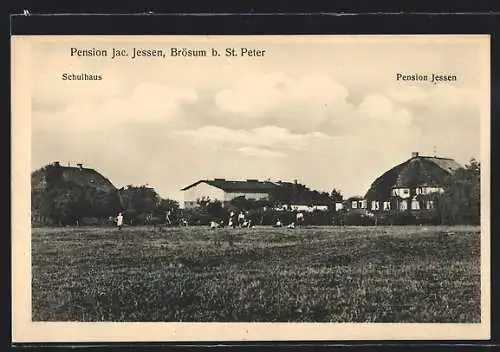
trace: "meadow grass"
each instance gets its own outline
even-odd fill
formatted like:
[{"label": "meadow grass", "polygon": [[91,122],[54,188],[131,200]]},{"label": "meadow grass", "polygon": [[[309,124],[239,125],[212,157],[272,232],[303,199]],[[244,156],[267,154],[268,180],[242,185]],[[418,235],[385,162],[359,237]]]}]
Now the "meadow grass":
[{"label": "meadow grass", "polygon": [[[278,322],[480,322],[480,236],[478,227],[380,227],[314,227],[291,230],[266,227],[250,229],[220,229],[212,231],[205,227],[172,228],[156,231],[146,227],[130,227],[119,230],[112,228],[35,228],[32,234],[32,315],[34,321],[93,321]],[[221,247],[214,246],[213,237],[216,231],[231,234],[234,238],[234,245],[223,242]]]}]

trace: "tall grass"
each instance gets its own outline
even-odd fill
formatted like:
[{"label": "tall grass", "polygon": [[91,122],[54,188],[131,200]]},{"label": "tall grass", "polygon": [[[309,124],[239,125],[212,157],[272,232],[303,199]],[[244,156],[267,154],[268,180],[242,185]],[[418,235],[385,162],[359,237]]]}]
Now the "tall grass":
[{"label": "tall grass", "polygon": [[480,241],[478,228],[472,227],[322,227],[292,230],[268,228],[221,230],[233,234],[234,246],[224,243],[221,248],[213,244],[214,232],[204,227],[167,229],[161,232],[146,228],[127,228],[120,231],[108,228],[86,228],[34,229],[32,236],[32,285],[33,321],[166,321],[235,322],[240,321],[277,322],[478,322],[480,318]]}]

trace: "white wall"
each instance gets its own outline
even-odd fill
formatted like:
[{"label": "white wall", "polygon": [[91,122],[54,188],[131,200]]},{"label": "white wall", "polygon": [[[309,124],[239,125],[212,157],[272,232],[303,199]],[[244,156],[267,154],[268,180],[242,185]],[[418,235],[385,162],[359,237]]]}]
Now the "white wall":
[{"label": "white wall", "polygon": [[367,200],[354,200],[352,201],[351,202],[351,208],[354,209],[366,209],[367,207]]},{"label": "white wall", "polygon": [[204,182],[190,188],[184,191],[184,203],[189,202],[195,202],[199,199],[206,197],[210,198],[212,200],[216,200],[223,201],[225,198],[224,191],[216,187],[210,185]]},{"label": "white wall", "polygon": [[307,205],[291,205],[291,209],[295,211],[301,211],[312,212],[314,209],[311,207]]},{"label": "white wall", "polygon": [[270,196],[266,193],[250,193],[232,192],[228,192],[224,194],[224,201],[229,201],[233,199],[241,196],[245,196],[246,199],[253,199],[258,200],[262,199],[266,199]]},{"label": "white wall", "polygon": [[416,194],[424,194],[439,193],[443,193],[444,191],[445,190],[441,187],[420,187],[416,189]]},{"label": "white wall", "polygon": [[409,198],[410,196],[410,189],[408,188],[394,188],[392,191],[392,195],[394,196],[398,196],[402,198]]}]

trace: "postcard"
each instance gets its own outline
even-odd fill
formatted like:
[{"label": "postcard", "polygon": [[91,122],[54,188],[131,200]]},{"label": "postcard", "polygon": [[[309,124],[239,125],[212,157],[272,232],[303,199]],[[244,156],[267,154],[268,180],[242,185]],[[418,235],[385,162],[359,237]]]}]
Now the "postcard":
[{"label": "postcard", "polygon": [[261,36],[12,36],[12,278],[13,342],[296,341],[375,340],[478,340],[490,337],[490,39],[488,35],[269,35]]}]

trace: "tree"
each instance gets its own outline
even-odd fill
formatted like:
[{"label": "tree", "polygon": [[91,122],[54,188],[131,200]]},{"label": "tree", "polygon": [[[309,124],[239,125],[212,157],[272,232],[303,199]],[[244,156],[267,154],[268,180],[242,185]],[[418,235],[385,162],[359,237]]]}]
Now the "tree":
[{"label": "tree", "polygon": [[202,198],[197,200],[197,205],[198,203],[199,207],[197,210],[201,213],[205,213],[210,216],[212,217],[219,218],[224,216],[224,211],[222,205],[222,203],[218,200],[213,200],[209,198],[205,197]]},{"label": "tree", "polygon": [[40,205],[40,214],[50,219],[55,223],[65,225],[74,223],[83,217],[88,216],[91,209],[90,204],[85,195],[83,188],[71,182],[60,183],[58,187],[52,187],[46,190],[42,195]]},{"label": "tree", "polygon": [[115,214],[121,210],[121,206],[120,199],[118,192],[107,192],[102,190],[98,190],[94,188],[88,187],[85,193],[88,202],[90,203],[91,211],[89,215],[95,217],[104,218]]},{"label": "tree", "polygon": [[153,188],[144,185],[140,186],[134,186],[130,185],[125,188],[120,188],[119,193],[122,208],[128,211],[133,213],[140,214],[149,213],[155,210],[160,202],[161,202],[161,198]]},{"label": "tree", "polygon": [[331,193],[330,196],[331,200],[334,202],[339,202],[343,201],[343,196],[340,191],[334,188]]},{"label": "tree", "polygon": [[178,210],[180,206],[178,201],[170,199],[160,199],[159,203],[157,205],[156,210],[161,211],[176,211]]},{"label": "tree", "polygon": [[473,157],[468,164],[462,169],[458,170],[449,177],[446,183],[443,194],[436,198],[436,211],[443,224],[480,224],[480,164]]},{"label": "tree", "polygon": [[240,196],[233,199],[229,202],[229,205],[231,209],[236,211],[257,209],[260,205],[256,200],[252,199],[248,199],[244,196]]}]

